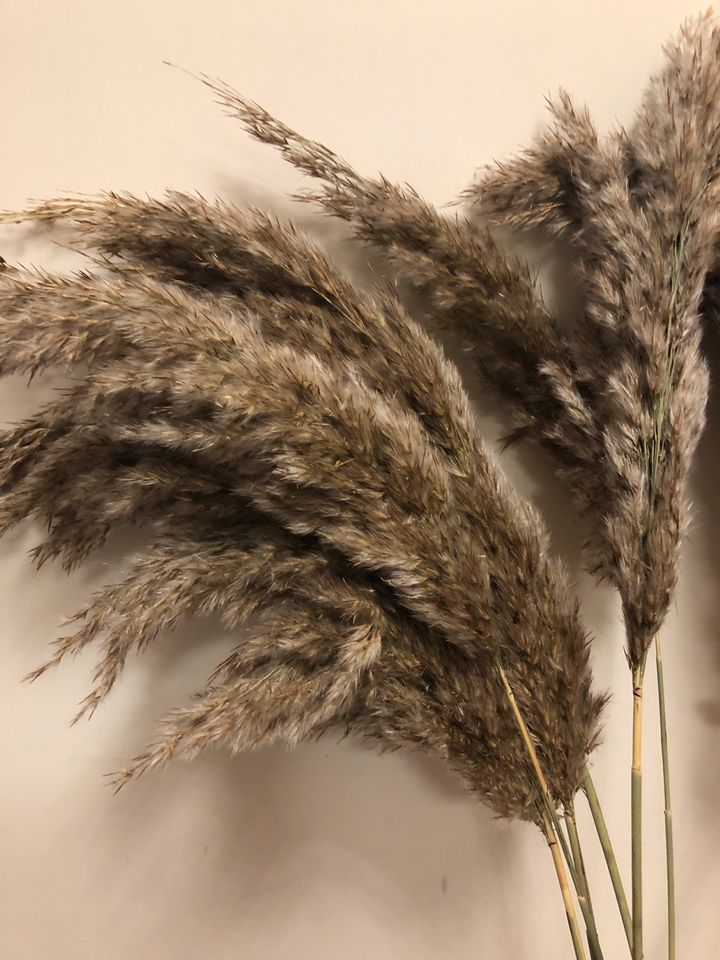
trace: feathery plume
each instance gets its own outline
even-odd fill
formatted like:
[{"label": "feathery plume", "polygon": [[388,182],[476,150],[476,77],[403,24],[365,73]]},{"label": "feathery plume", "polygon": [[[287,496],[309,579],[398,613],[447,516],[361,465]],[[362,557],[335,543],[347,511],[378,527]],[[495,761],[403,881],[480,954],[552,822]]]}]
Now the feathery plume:
[{"label": "feathery plume", "polygon": [[[586,756],[595,744],[602,699],[591,691],[586,640],[559,566],[548,558],[541,520],[507,487],[477,435],[458,373],[388,291],[364,297],[291,227],[258,213],[175,193],[161,202],[113,194],[95,199],[45,202],[16,219],[68,220],[82,246],[99,254],[108,278],[85,273],[67,278],[11,270],[0,288],[2,372],[36,371],[56,362],[90,367],[67,394],[0,440],[0,531],[29,515],[43,517],[51,528],[37,559],[60,555],[69,567],[101,544],[116,523],[130,521],[185,531],[169,544],[161,539],[154,549],[190,559],[178,569],[146,555],[128,580],[107,590],[79,615],[84,624],[39,671],[103,636],[105,649],[82,713],[91,712],[113,687],[129,653],[187,614],[229,607],[231,622],[250,626],[251,633],[219,668],[195,706],[170,716],[159,741],[136,759],[120,781],[184,752],[225,741],[235,750],[279,739],[291,743],[343,721],[390,744],[417,744],[444,756],[500,814],[535,819],[547,837],[560,881],[577,956],[584,955],[558,847],[557,806],[569,807],[585,776]],[[475,305],[519,289],[505,316],[510,340],[524,304],[533,302],[530,279],[506,263],[489,239],[472,248],[470,261],[486,262]],[[298,574],[312,589],[276,587],[277,542],[289,537],[294,559],[317,554],[342,565],[342,586],[330,582],[325,595],[341,612],[320,609],[317,575]],[[452,229],[409,192],[397,200],[417,207],[452,263],[470,229],[459,220]],[[199,565],[195,505],[202,499],[222,557]],[[456,273],[469,323],[474,282]],[[521,355],[516,364],[532,378],[537,365]],[[374,608],[368,589],[390,597]],[[596,944],[595,921],[587,917],[589,942]],[[248,575],[224,579],[241,564]]]},{"label": "feathery plume", "polygon": [[[633,532],[629,516],[618,517],[610,536],[617,549],[615,581],[623,596],[632,659],[635,712],[633,782],[640,777],[640,736],[642,681],[645,651],[655,636],[666,815],[669,958],[675,952],[674,859],[663,663],[658,633],[675,584],[680,540],[688,517],[687,479],[692,457],[703,424],[708,375],[700,351],[700,316],[714,312],[719,226],[717,206],[720,165],[720,30],[710,13],[685,23],[678,38],[666,47],[667,67],[651,81],[635,124],[601,144],[586,113],[579,115],[564,101],[554,129],[521,158],[486,178],[477,191],[483,207],[517,226],[539,226],[571,237],[587,299],[583,325],[595,335],[579,339],[578,365],[595,369],[595,396],[601,399],[603,382],[621,387],[627,414],[615,423],[605,414],[606,429],[630,442],[615,446],[622,459],[619,466],[635,502],[636,526]],[[640,864],[635,862],[635,956],[642,953]],[[640,818],[639,785],[634,793],[634,832],[639,850]]]},{"label": "feathery plume", "polygon": [[[685,27],[679,41],[668,49],[670,67],[650,86],[640,118],[630,135],[620,131],[601,143],[587,111],[578,111],[564,92],[552,107],[556,124],[526,155],[488,176],[478,192],[482,205],[516,226],[541,226],[572,238],[586,300],[582,325],[561,333],[518,266],[503,259],[485,234],[474,234],[463,220],[446,221],[409,189],[364,178],[322,146],[305,139],[227,87],[206,81],[255,138],[276,146],[293,165],[325,183],[308,197],[349,222],[359,236],[383,247],[397,263],[404,278],[430,293],[437,315],[465,335],[479,371],[518,411],[518,435],[533,435],[552,451],[588,522],[586,550],[591,569],[616,585],[622,600],[636,705],[633,769],[638,778],[642,679],[647,650],[665,618],[677,576],[679,546],[688,516],[687,475],[704,417],[708,375],[700,353],[699,308],[706,280],[704,308],[712,311],[717,222],[714,194],[718,153],[718,33],[707,16]],[[639,879],[636,875],[636,938],[641,936]],[[663,753],[667,753],[663,701]],[[639,819],[639,788],[633,808]],[[488,291],[503,305],[489,303]]]},{"label": "feathery plume", "polygon": [[[68,394],[4,436],[0,460],[0,519],[4,528],[32,513],[50,523],[49,543],[41,546],[41,557],[63,552],[72,563],[99,544],[117,522],[152,520],[160,506],[170,522],[185,521],[198,494],[224,518],[262,515],[269,530],[280,525],[301,538],[311,537],[368,575],[379,574],[408,614],[472,657],[505,657],[523,706],[551,738],[545,752],[573,759],[575,783],[564,777],[561,790],[578,789],[586,752],[595,741],[600,701],[590,692],[585,639],[557,567],[546,558],[544,540],[536,515],[511,494],[476,436],[455,371],[389,296],[367,304],[334,274],[325,286],[336,291],[333,309],[357,339],[338,351],[319,338],[311,325],[304,353],[272,338],[280,333],[271,314],[268,337],[264,335],[262,317],[229,299],[128,276],[56,278],[19,272],[4,279],[1,295],[4,372],[60,362],[90,364],[87,374]],[[378,352],[395,342],[398,355],[388,397],[377,389],[386,377],[373,374],[374,388],[364,381],[358,348],[373,325]],[[117,665],[101,664],[89,710],[113,684]],[[94,612],[80,637],[92,638],[107,620]],[[110,633],[113,658],[128,643]],[[135,596],[128,581],[110,596]],[[151,624],[133,632],[139,639],[157,628]],[[391,376],[386,353],[379,369]],[[579,736],[573,748],[558,739]],[[27,318],[38,314],[43,322],[31,326]],[[366,364],[375,363],[368,344]]]},{"label": "feathery plume", "polygon": [[[279,148],[289,162],[324,184],[318,191],[303,195],[351,223],[359,237],[382,246],[398,265],[404,278],[430,292],[437,317],[471,338],[473,356],[482,374],[517,409],[519,434],[529,434],[542,440],[552,451],[572,486],[582,511],[589,518],[588,551],[590,566],[620,589],[628,629],[630,661],[638,664],[664,617],[675,578],[677,545],[685,517],[683,490],[671,491],[659,511],[649,504],[661,495],[637,490],[649,459],[656,466],[668,456],[655,432],[656,411],[637,405],[628,415],[622,412],[627,398],[641,392],[642,346],[615,371],[617,352],[606,353],[607,344],[620,338],[620,325],[609,331],[608,287],[621,282],[630,270],[591,280],[597,287],[598,306],[590,318],[598,338],[564,333],[542,304],[526,270],[503,255],[488,235],[459,218],[445,219],[410,189],[363,177],[320,144],[307,140],[225,85],[206,80],[228,111],[239,118],[254,137]],[[597,210],[593,225],[607,243],[621,230],[627,246],[614,257],[616,265],[645,254],[644,240],[653,225],[621,202],[626,159],[623,137],[602,149],[587,112],[577,112],[564,93],[557,111],[557,127],[532,153],[543,157],[552,150],[573,161],[579,187],[562,223],[576,222],[584,203]],[[676,377],[683,375],[687,388],[664,420],[685,420],[685,443],[674,471],[684,473],[701,424],[706,380],[702,363],[696,363],[698,343],[692,331],[679,335],[684,347]],[[510,184],[526,185],[528,171],[523,167]],[[625,311],[634,310],[637,291],[628,290]],[[504,172],[496,178],[500,189],[511,190]],[[544,181],[548,204],[555,210],[554,193]],[[667,366],[662,354],[656,362],[659,377]],[[634,440],[643,452],[640,463],[632,448]],[[603,361],[600,371],[595,371],[596,353]]]}]

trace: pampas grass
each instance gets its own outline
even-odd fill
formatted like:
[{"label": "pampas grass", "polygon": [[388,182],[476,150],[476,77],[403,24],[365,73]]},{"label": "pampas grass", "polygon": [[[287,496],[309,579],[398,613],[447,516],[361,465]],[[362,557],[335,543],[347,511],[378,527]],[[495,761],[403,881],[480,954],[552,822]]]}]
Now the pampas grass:
[{"label": "pampas grass", "polygon": [[[316,354],[294,350],[264,337],[261,321],[238,304],[129,277],[104,280],[87,275],[63,279],[18,273],[5,279],[2,292],[5,371],[57,361],[89,363],[89,370],[65,396],[4,436],[1,461],[3,489],[0,511],[4,529],[32,514],[49,522],[52,548],[72,564],[102,542],[117,521],[148,520],[146,508],[157,509],[156,493],[167,499],[203,496],[218,510],[220,524],[233,512],[264,516],[267,522],[322,544],[368,575],[379,575],[411,615],[470,656],[522,657],[515,670],[526,672],[528,704],[546,707],[533,672],[547,643],[558,670],[577,673],[561,682],[562,689],[576,688],[578,701],[569,711],[588,718],[582,736],[586,747],[593,741],[598,702],[588,693],[586,641],[557,565],[545,557],[545,538],[537,515],[510,492],[473,429],[455,373],[429,339],[403,340],[407,364],[416,372],[406,401],[374,391],[338,353],[332,368]],[[428,375],[446,377],[434,383],[439,408],[429,430],[409,406],[422,387],[423,349],[435,360]],[[15,328],[31,309],[42,309],[47,326],[62,337],[48,346],[45,326]],[[80,515],[87,506],[92,514],[76,528],[77,538],[61,539],[73,504]],[[92,515],[101,491],[107,502],[99,515]],[[396,314],[412,334],[411,322],[395,303]]]},{"label": "pampas grass", "polygon": [[708,374],[700,350],[701,316],[717,313],[720,32],[709,16],[689,23],[667,50],[667,68],[650,82],[633,128],[600,138],[589,114],[563,92],[551,104],[552,124],[522,156],[489,169],[467,196],[485,218],[570,241],[584,304],[573,325],[561,325],[544,304],[528,266],[501,249],[489,230],[459,215],[444,217],[409,187],[364,177],[327,148],[305,138],[224,84],[201,77],[226,111],[317,183],[300,198],[349,223],[355,236],[384,250],[397,276],[424,295],[434,326],[458,332],[484,383],[506,404],[513,419],[512,441],[534,440],[551,454],[585,521],[587,566],[621,595],[633,687],[632,828],[632,916],[586,759],[597,744],[604,698],[592,690],[587,638],[561,564],[549,556],[542,519],[510,486],[480,437],[458,370],[387,285],[361,292],[291,223],[220,200],[172,191],[157,199],[117,193],[47,200],[1,219],[64,225],[89,268],[69,277],[0,264],[0,376],[66,367],[71,381],[55,400],[0,437],[0,533],[31,516],[48,527],[34,561],[59,560],[69,571],[101,546],[119,524],[143,527],[149,540],[118,583],[104,586],[69,623],[70,629],[32,679],[91,644],[99,650],[92,686],[76,717],[91,715],[112,691],[130,657],[188,618],[216,614],[238,640],[191,703],[170,713],[153,742],[116,775],[117,786],[180,755],[193,756],[205,748],[253,749],[277,741],[291,745],[339,727],[389,747],[421,748],[440,757],[500,816],[534,821],[549,844],[577,958],[585,956],[568,879],[573,880],[592,960],[603,960],[573,803],[582,788],[597,826],[634,959],[643,958],[641,819],[643,678],[648,649],[656,641],[666,811],[669,957],[675,952],[673,841],[664,681],[659,634],[677,581],[680,545],[689,518],[688,473],[704,418]]},{"label": "pampas grass", "polygon": [[[581,324],[562,330],[542,303],[526,268],[503,255],[487,232],[477,231],[461,217],[446,220],[409,188],[363,177],[322,145],[309,141],[227,86],[205,79],[229,113],[239,118],[253,137],[278,148],[290,163],[323,184],[302,196],[350,223],[357,236],[386,250],[402,278],[429,295],[434,319],[461,332],[480,374],[514,410],[517,426],[512,439],[535,438],[551,451],[587,522],[586,556],[591,570],[615,585],[622,599],[634,693],[634,830],[639,848],[643,676],[647,653],[665,618],[677,578],[680,542],[690,516],[686,480],[704,418],[708,375],[700,351],[699,308],[704,291],[706,309],[712,310],[718,222],[715,195],[718,161],[718,31],[708,15],[687,24],[667,52],[669,67],[651,83],[634,129],[600,140],[587,110],[578,110],[564,91],[551,106],[555,123],[523,156],[488,173],[470,195],[485,213],[516,227],[538,227],[571,238],[585,303]],[[674,942],[672,840],[663,670],[656,641],[666,795],[670,944]],[[635,955],[642,954],[640,850],[634,863]]]},{"label": "pampas grass", "polygon": [[[667,68],[650,83],[635,125],[601,143],[586,111],[575,110],[566,94],[553,109],[556,126],[523,157],[486,178],[477,190],[482,207],[519,226],[540,226],[571,237],[587,302],[582,324],[597,335],[578,337],[581,370],[594,369],[598,397],[607,383],[618,394],[626,411],[614,429],[625,438],[618,470],[635,502],[610,528],[617,559],[607,570],[623,596],[635,697],[634,779],[639,780],[642,681],[647,648],[655,637],[663,757],[668,875],[668,956],[675,953],[674,860],[664,676],[659,633],[677,576],[679,546],[689,513],[687,481],[691,460],[703,424],[708,375],[699,349],[701,308],[712,313],[715,254],[718,239],[717,188],[720,165],[720,32],[710,13],[687,23],[666,50]],[[640,865],[636,861],[636,956],[642,953]],[[635,800],[635,833],[640,834],[640,783]]]},{"label": "pampas grass", "polygon": [[[46,521],[49,533],[35,554],[38,561],[59,557],[70,568],[103,543],[118,522],[149,527],[154,540],[121,583],[103,590],[76,618],[80,625],[33,676],[96,641],[103,649],[82,714],[92,713],[112,689],[129,655],[188,616],[214,612],[250,632],[217,670],[195,704],[169,716],[158,739],[119,775],[118,784],[181,753],[223,743],[236,750],[280,740],[291,744],[341,723],[388,744],[421,746],[443,756],[498,813],[537,821],[551,846],[577,951],[583,951],[558,846],[556,810],[568,806],[584,780],[587,756],[596,743],[602,699],[591,691],[586,638],[560,566],[548,556],[539,516],[511,490],[479,438],[456,369],[386,289],[362,295],[296,230],[261,214],[176,195],[159,202],[117,196],[41,205],[29,217],[68,220],[106,269],[67,277],[9,269],[0,282],[2,373],[30,372],[59,363],[79,372],[63,396],[5,434],[0,449],[0,526],[4,530],[31,515]],[[178,241],[164,247],[157,239],[168,222]],[[124,243],[111,235],[116,222]]]},{"label": "pampas grass", "polygon": [[556,124],[526,154],[484,177],[473,194],[485,210],[516,226],[543,226],[570,236],[587,305],[572,341],[577,383],[597,416],[607,453],[598,467],[609,474],[598,480],[609,508],[610,492],[623,493],[614,509],[601,509],[592,526],[604,540],[596,548],[598,571],[615,583],[623,599],[631,664],[638,669],[663,621],[676,579],[679,543],[688,520],[687,475],[703,422],[708,375],[700,350],[699,306],[706,278],[713,264],[719,222],[713,201],[719,156],[717,147],[718,31],[707,17],[686,25],[679,40],[668,48],[669,67],[649,87],[637,122],[631,132],[619,131],[601,143],[586,110],[576,110],[566,94],[551,106]]}]

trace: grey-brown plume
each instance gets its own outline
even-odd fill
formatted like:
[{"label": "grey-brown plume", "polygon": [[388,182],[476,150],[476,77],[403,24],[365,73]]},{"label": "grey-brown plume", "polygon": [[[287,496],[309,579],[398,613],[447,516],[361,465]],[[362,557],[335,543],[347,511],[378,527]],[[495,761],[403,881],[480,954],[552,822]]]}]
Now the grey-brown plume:
[{"label": "grey-brown plume", "polygon": [[[515,436],[532,436],[552,452],[587,521],[587,555],[590,568],[616,586],[622,597],[631,663],[638,664],[665,616],[676,579],[679,544],[688,517],[687,474],[703,421],[708,377],[699,349],[699,302],[716,239],[715,173],[717,158],[717,31],[706,18],[686,27],[679,42],[669,50],[669,68],[652,83],[632,136],[620,131],[601,142],[587,112],[576,110],[566,93],[552,106],[556,124],[524,155],[488,174],[472,195],[485,210],[515,226],[541,226],[572,237],[587,305],[574,330],[563,330],[543,304],[527,268],[502,254],[487,231],[478,230],[461,217],[444,218],[409,188],[363,177],[320,144],[307,140],[225,86],[207,81],[224,105],[256,138],[279,148],[288,161],[323,184],[318,191],[303,195],[350,223],[358,236],[385,249],[403,277],[430,295],[435,318],[461,332],[481,376],[509,403],[517,418]],[[122,255],[136,256],[137,247],[126,243]],[[102,231],[102,221],[94,219],[90,230]]]},{"label": "grey-brown plume", "polygon": [[720,157],[720,31],[708,15],[688,22],[666,50],[667,67],[650,83],[634,126],[600,141],[587,112],[575,110],[566,94],[552,107],[556,125],[525,154],[482,179],[475,196],[484,209],[517,226],[539,226],[570,237],[587,303],[572,343],[576,382],[603,431],[606,453],[597,472],[608,494],[597,515],[606,517],[607,558],[602,571],[611,573],[622,594],[634,663],[638,661],[665,616],[677,574],[678,548],[689,514],[687,482],[692,456],[703,425],[708,373],[700,351],[700,312],[705,282],[712,278],[720,221],[717,210]]},{"label": "grey-brown plume", "polygon": [[290,742],[347,723],[392,745],[413,744],[442,754],[502,814],[537,817],[537,793],[494,667],[504,665],[535,740],[555,799],[561,804],[578,789],[588,752],[596,742],[601,699],[591,692],[586,639],[560,567],[548,558],[541,520],[510,490],[478,437],[457,372],[388,291],[362,296],[294,229],[259,213],[176,195],[160,203],[119,196],[41,206],[36,216],[71,220],[78,238],[106,259],[107,275],[58,276],[10,269],[0,278],[0,373],[35,372],[52,364],[69,365],[76,378],[60,398],[5,434],[0,445],[0,530],[33,515],[49,525],[37,558],[60,557],[68,567],[102,544],[116,524],[146,524],[154,539],[123,582],[100,593],[80,616],[78,632],[62,641],[50,663],[96,640],[104,645],[93,688],[82,710],[92,710],[111,689],[129,653],[187,616],[218,612],[228,626],[249,629],[195,705],[171,716],[160,741],[137,759],[129,773],[221,741],[239,749],[278,739]]}]

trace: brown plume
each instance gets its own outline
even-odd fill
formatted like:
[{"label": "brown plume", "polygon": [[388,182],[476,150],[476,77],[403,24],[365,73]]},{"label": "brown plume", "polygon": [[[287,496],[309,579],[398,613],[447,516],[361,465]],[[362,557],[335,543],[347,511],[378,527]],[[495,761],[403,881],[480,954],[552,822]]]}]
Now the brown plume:
[{"label": "brown plume", "polygon": [[[70,567],[103,543],[115,524],[134,522],[154,530],[155,541],[120,584],[105,589],[79,616],[79,631],[61,642],[50,664],[96,640],[104,645],[93,688],[81,711],[93,710],[113,686],[129,654],[188,616],[218,612],[227,625],[249,630],[194,706],[170,717],[161,741],[136,760],[129,773],[223,740],[236,749],[279,739],[292,743],[343,722],[392,744],[413,744],[442,754],[502,814],[537,817],[537,791],[494,665],[503,663],[537,744],[556,802],[564,802],[579,788],[587,753],[595,743],[601,700],[590,691],[586,641],[559,567],[548,558],[538,515],[509,489],[478,437],[456,370],[388,292],[366,297],[349,284],[298,232],[258,213],[176,196],[162,203],[119,197],[43,206],[38,216],[75,219],[86,242],[105,256],[117,256],[105,278],[89,273],[66,277],[12,270],[0,280],[2,373],[37,371],[53,363],[85,368],[62,397],[5,434],[0,445],[0,526],[4,529],[30,515],[44,519],[50,532],[37,551],[38,560],[59,556]],[[173,242],[151,244],[166,224]],[[200,271],[216,266],[207,285]]]},{"label": "brown plume", "polygon": [[[698,302],[712,258],[716,234],[714,191],[717,128],[714,124],[717,32],[706,18],[686,27],[680,41],[669,50],[670,68],[651,85],[634,138],[620,131],[601,143],[586,111],[577,111],[566,93],[552,107],[556,124],[524,155],[489,174],[472,194],[481,207],[515,226],[540,226],[572,236],[587,307],[575,330],[563,331],[542,303],[526,267],[505,257],[486,231],[479,231],[460,217],[444,218],[410,189],[363,177],[323,146],[306,139],[224,85],[207,81],[223,104],[257,139],[278,147],[289,162],[324,183],[318,191],[303,195],[351,223],[358,236],[385,248],[404,278],[429,294],[436,319],[460,331],[482,376],[514,408],[518,435],[535,437],[552,452],[588,522],[587,552],[590,568],[616,585],[622,597],[631,662],[638,664],[665,616],[677,574],[678,549],[688,513],[686,486],[689,464],[703,421],[708,377],[699,350]],[[122,256],[136,256],[136,248],[125,243]]]}]

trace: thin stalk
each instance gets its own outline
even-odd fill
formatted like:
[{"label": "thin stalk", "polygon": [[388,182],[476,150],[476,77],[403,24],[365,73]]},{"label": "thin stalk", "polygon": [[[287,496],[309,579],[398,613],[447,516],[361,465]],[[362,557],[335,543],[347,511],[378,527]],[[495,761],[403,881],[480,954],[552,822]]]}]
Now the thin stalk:
[{"label": "thin stalk", "polygon": [[630,950],[632,951],[632,922],[629,908],[621,876],[603,812],[590,772],[587,770],[583,783],[583,788],[591,813],[606,862]]},{"label": "thin stalk", "polygon": [[576,888],[579,882],[575,868],[575,863],[568,837],[567,831],[564,825],[564,820],[559,817],[556,812],[553,818],[553,822],[563,854]]},{"label": "thin stalk", "polygon": [[558,842],[558,834],[548,807],[552,806],[548,786],[535,747],[505,671],[500,661],[496,659],[496,668],[525,746],[541,792],[541,812],[544,834],[550,850],[565,908],[566,916],[575,953],[577,960],[586,960],[586,955],[582,941],[576,912],[561,851]]},{"label": "thin stalk", "polygon": [[655,644],[660,730],[663,775],[666,854],[668,946],[668,960],[675,960],[675,887],[674,864],[674,846],[672,812],[670,778],[664,674],[660,634],[655,636]]},{"label": "thin stalk", "polygon": [[543,829],[552,857],[565,907],[566,915],[576,958],[580,960],[586,960],[586,954],[584,949],[568,879],[562,854],[556,839],[555,829],[551,819],[543,809]]},{"label": "thin stalk", "polygon": [[578,897],[582,912],[586,920],[588,943],[592,957],[598,960],[603,960],[587,875],[578,832],[573,801],[568,804],[564,818],[567,829],[575,870],[579,883]]},{"label": "thin stalk", "polygon": [[644,661],[638,666],[634,667],[632,672],[633,692],[632,755],[631,778],[632,885],[633,960],[643,960],[642,850],[642,734]]},{"label": "thin stalk", "polygon": [[592,960],[605,960],[601,948],[595,919],[586,878],[584,874],[584,864],[582,864],[583,873],[579,873],[579,866],[575,851],[572,847],[565,818],[560,818],[548,797],[545,802],[546,810],[549,814],[575,889],[579,905],[584,919],[588,946]]}]

